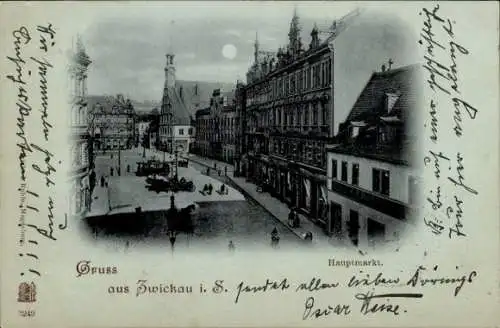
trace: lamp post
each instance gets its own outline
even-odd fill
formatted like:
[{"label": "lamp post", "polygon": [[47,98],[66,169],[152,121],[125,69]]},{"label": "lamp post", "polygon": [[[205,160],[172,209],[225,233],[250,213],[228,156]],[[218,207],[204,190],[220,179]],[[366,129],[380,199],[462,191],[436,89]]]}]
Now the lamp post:
[{"label": "lamp post", "polygon": [[176,148],[175,153],[175,159],[176,165],[175,176],[177,180],[178,178],[178,156],[179,152],[183,150],[184,149],[182,145],[178,145]]},{"label": "lamp post", "polygon": [[176,240],[177,233],[176,228],[176,224],[177,214],[178,216],[177,210],[175,207],[175,197],[173,193],[170,197],[170,208],[167,215],[168,215],[167,220],[168,229],[167,233],[170,240],[172,255],[174,251],[174,247]]},{"label": "lamp post", "polygon": [[168,230],[169,242],[170,240],[172,255],[174,251],[174,247],[176,240],[177,232],[174,230]]}]

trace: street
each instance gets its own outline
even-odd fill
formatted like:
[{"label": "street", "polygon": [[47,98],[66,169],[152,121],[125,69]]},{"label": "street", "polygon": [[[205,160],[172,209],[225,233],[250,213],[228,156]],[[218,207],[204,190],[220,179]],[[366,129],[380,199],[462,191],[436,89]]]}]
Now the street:
[{"label": "street", "polygon": [[[86,219],[88,231],[97,241],[110,242],[118,247],[131,248],[145,245],[170,243],[167,233],[168,226],[164,216],[165,211],[169,206],[171,193],[161,192],[157,194],[146,189],[145,177],[135,177],[136,162],[143,161],[142,149],[120,151],[121,176],[116,175],[119,160],[117,151],[96,155],[95,164],[98,180],[104,175],[109,183],[109,196],[113,215],[96,216]],[[198,204],[196,212],[192,217],[192,233],[180,233],[176,236],[175,249],[179,250],[187,248],[198,249],[210,248],[227,249],[231,240],[235,249],[249,249],[262,246],[271,248],[271,232],[276,227],[280,236],[279,249],[295,248],[306,243],[292,233],[257,203],[250,199],[245,199],[239,191],[229,187],[229,194],[221,196],[215,193],[215,197],[202,196],[197,190],[193,193],[183,192],[176,193],[176,206],[181,208],[192,200]],[[225,176],[212,173],[210,178],[200,172],[206,172],[203,166],[191,162],[188,168],[179,168],[179,176],[183,176],[194,181],[198,189],[209,180],[216,187],[222,183],[231,186]],[[142,216],[142,222],[138,222],[133,209],[140,205],[148,213]],[[132,209],[120,214],[119,210],[127,207]],[[109,175],[113,166],[113,176]],[[162,157],[157,152],[156,157]],[[151,159],[151,153],[146,157]]]}]

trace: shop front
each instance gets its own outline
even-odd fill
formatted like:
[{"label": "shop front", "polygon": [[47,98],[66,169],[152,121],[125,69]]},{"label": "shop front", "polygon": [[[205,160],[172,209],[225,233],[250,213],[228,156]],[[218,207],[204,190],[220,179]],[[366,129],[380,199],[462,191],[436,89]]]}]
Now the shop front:
[{"label": "shop front", "polygon": [[321,226],[326,226],[328,219],[328,210],[326,182],[326,177],[321,174],[311,172],[311,171],[301,168],[297,177],[298,183],[298,206],[299,210],[313,221],[317,223]]}]

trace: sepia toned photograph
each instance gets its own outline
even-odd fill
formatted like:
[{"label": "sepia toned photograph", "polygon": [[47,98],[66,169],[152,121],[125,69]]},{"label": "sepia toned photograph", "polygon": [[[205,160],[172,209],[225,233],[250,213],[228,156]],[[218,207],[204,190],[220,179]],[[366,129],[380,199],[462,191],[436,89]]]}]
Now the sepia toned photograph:
[{"label": "sepia toned photograph", "polygon": [[132,20],[98,21],[75,38],[72,76],[75,84],[71,126],[75,133],[75,141],[72,147],[74,187],[72,191],[72,213],[82,221],[83,229],[98,241],[110,241],[126,248],[141,244],[170,243],[172,248],[208,248],[215,250],[296,248],[359,248],[361,252],[388,244],[397,247],[416,223],[411,219],[418,207],[419,175],[411,160],[417,149],[416,129],[418,104],[422,97],[421,68],[415,57],[416,38],[396,16],[375,14],[362,8],[355,8],[343,14],[301,18],[301,6],[285,6],[281,16],[263,25],[252,20],[224,16],[215,24],[206,27],[197,22],[141,19]]}]

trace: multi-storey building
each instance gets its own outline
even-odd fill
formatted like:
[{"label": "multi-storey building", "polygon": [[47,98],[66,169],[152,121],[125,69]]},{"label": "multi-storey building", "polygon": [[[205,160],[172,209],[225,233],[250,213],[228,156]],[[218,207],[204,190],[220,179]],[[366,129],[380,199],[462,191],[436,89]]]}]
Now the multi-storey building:
[{"label": "multi-storey building", "polygon": [[144,140],[147,136],[148,135],[147,132],[151,123],[150,121],[138,121],[140,122],[136,122],[136,130],[138,143],[139,145],[143,145],[144,144]]},{"label": "multi-storey building", "polygon": [[169,53],[166,55],[165,80],[162,100],[160,113],[159,140],[161,149],[171,153],[177,152],[188,153],[194,140],[194,123],[189,111],[184,101],[182,88],[176,89],[176,80],[174,60],[174,54]]},{"label": "multi-storey building", "polygon": [[91,191],[91,187],[89,181],[89,174],[91,173],[93,160],[92,153],[92,148],[89,131],[87,123],[87,88],[86,84],[87,76],[87,71],[91,61],[89,57],[86,53],[83,45],[80,39],[78,39],[70,68],[71,88],[72,97],[70,117],[71,148],[70,157],[71,163],[69,171],[70,186],[69,201],[68,199],[70,216],[79,217],[83,215],[89,208],[91,199],[90,195]]},{"label": "multi-storey building", "polygon": [[[245,113],[245,141],[247,145],[246,173],[248,178],[265,185],[270,192],[281,200],[298,209],[320,225],[325,226],[328,218],[326,180],[326,145],[333,142],[340,122],[344,121],[363,87],[376,67],[387,60],[407,51],[403,44],[408,37],[399,35],[397,30],[388,32],[391,24],[377,22],[377,18],[361,11],[355,11],[336,21],[327,31],[322,31],[315,25],[311,32],[311,39],[308,49],[303,48],[300,36],[299,18],[295,12],[290,25],[288,47],[280,48],[275,55],[260,50],[258,40],[255,41],[254,62],[247,74]],[[322,33],[328,34],[326,38],[319,38]]]},{"label": "multi-storey building", "polygon": [[235,127],[234,131],[235,135],[235,145],[234,168],[234,176],[244,175],[242,163],[243,157],[246,152],[246,145],[244,137],[245,125],[246,127],[245,118],[245,85],[241,81],[237,81],[234,98],[235,114]]},{"label": "multi-storey building", "polygon": [[328,199],[330,207],[330,215],[327,231],[331,234],[349,241],[362,248],[375,245],[379,241],[397,241],[411,222],[412,209],[419,201],[419,191],[418,186],[419,176],[417,170],[411,165],[415,147],[409,146],[415,143],[416,137],[407,126],[418,108],[420,82],[419,67],[415,65],[374,73],[357,100],[346,120],[342,125],[337,139],[338,143],[328,148]]},{"label": "multi-storey building", "polygon": [[148,134],[149,142],[147,143],[149,148],[159,149],[159,130],[160,114],[157,108],[154,108],[152,111],[150,116],[151,118],[150,124],[148,130],[147,129]]},{"label": "multi-storey building", "polygon": [[129,149],[133,147],[136,142],[135,113],[134,109],[129,99],[125,99],[122,94],[115,97],[99,96],[89,97],[89,101],[92,105],[89,117],[89,121],[94,137],[94,148],[97,150],[104,150]]},{"label": "multi-storey building", "polygon": [[236,156],[236,147],[237,117],[235,95],[235,91],[224,92],[219,89],[215,89],[210,99],[210,107],[196,111],[197,151],[200,155],[233,164]]},{"label": "multi-storey building", "polygon": [[210,119],[210,107],[197,110],[195,114],[195,121],[196,133],[195,144],[193,148],[194,153],[204,157],[210,157],[211,152],[210,141],[211,132]]}]

